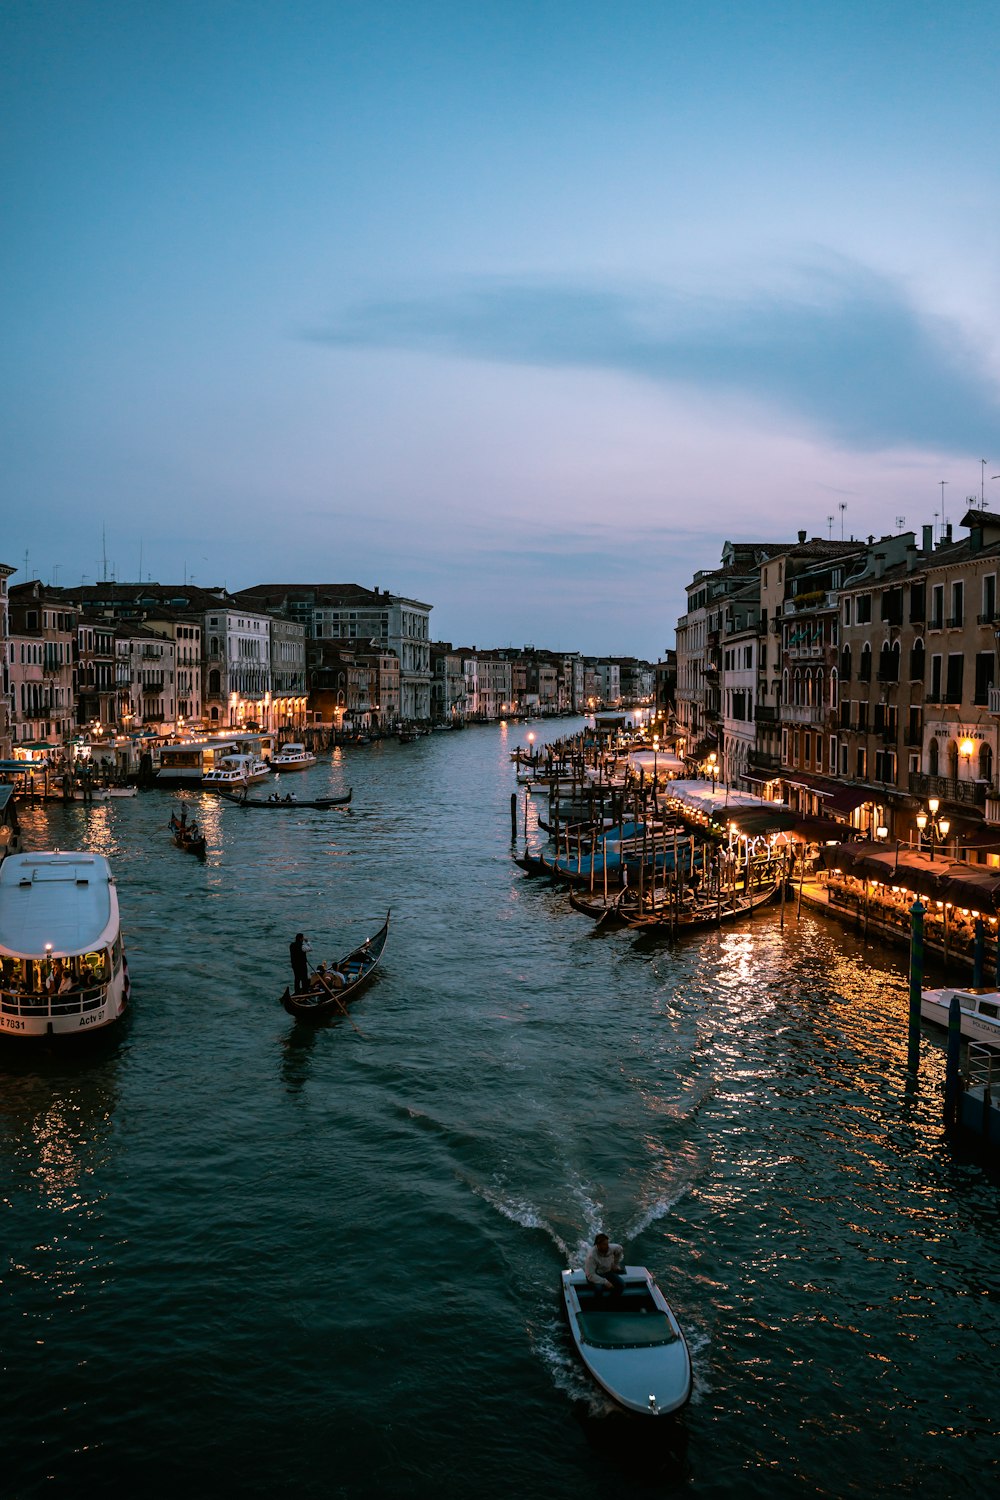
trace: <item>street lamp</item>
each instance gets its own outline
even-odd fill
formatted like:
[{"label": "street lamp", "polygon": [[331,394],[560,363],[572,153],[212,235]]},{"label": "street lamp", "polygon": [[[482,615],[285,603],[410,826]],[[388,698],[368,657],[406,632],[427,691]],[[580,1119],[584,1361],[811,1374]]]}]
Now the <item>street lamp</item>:
[{"label": "street lamp", "polygon": [[939,817],[938,813],[940,805],[939,798],[928,798],[927,811],[921,809],[916,815],[915,821],[922,839],[926,829],[930,829],[930,858],[933,863],[935,856],[935,843],[938,838],[944,843],[950,830],[950,821],[946,816]]},{"label": "street lamp", "polygon": [[659,745],[659,736],[654,733],[652,744],[653,742],[654,758],[654,785],[657,781],[657,760]]},{"label": "street lamp", "polygon": [[714,797],[715,791],[720,769],[717,760],[717,754],[713,750],[708,757],[707,772],[711,781],[712,789],[711,795]]}]

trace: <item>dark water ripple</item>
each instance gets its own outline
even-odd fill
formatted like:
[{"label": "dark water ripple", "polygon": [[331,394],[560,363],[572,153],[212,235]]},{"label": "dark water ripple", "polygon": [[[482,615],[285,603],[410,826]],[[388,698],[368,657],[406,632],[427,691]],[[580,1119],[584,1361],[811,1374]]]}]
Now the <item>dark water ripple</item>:
[{"label": "dark water ripple", "polygon": [[[546,885],[525,880],[510,862],[510,748],[523,734],[486,729],[346,752],[288,783],[301,793],[356,788],[353,813],[249,813],[197,796],[211,851],[204,866],[169,845],[165,795],[26,815],[31,844],[96,847],[115,862],[137,1000],[126,1030],[79,1051],[6,1047],[0,1060],[0,1128],[6,1269],[2,1285],[5,1496],[163,1494],[446,1497],[553,1496],[985,1496],[996,1492],[999,1255],[996,1180],[942,1138],[940,1046],[926,1039],[918,1090],[905,1084],[906,998],[900,959],[793,908],[677,947],[595,930]],[[657,1271],[687,1330],[696,1368],[696,1399],[680,1424],[633,1423],[607,1407],[570,1356],[555,1297],[558,1271],[604,1223]],[[352,1019],[304,1032],[278,1008],[290,935],[304,926],[320,955],[334,956],[376,927],[390,904],[394,920],[383,973]]]}]

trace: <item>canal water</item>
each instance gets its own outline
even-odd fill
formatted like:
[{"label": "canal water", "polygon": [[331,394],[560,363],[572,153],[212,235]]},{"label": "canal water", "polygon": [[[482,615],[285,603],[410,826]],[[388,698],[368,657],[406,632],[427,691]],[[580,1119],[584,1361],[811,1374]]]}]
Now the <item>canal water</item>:
[{"label": "canal water", "polygon": [[[166,824],[177,798],[157,791],[99,806],[27,810],[26,846],[90,847],[108,855],[116,872],[133,979],[134,1011],[118,1034],[59,1049],[5,1039],[0,1061],[3,1203],[3,1495],[9,1500],[51,1495],[509,1497],[996,1495],[1000,1253],[997,1179],[942,1138],[940,1042],[925,1036],[919,1088],[906,1088],[905,955],[880,951],[814,914],[771,911],[741,930],[693,935],[676,948],[621,932],[602,935],[546,883],[527,879],[510,861],[511,750],[526,734],[512,725],[344,750],[281,784],[302,796],[354,789],[352,811],[247,812],[196,793],[188,800],[209,838],[204,864],[171,845]],[[681,1420],[631,1419],[611,1409],[575,1363],[558,1310],[558,1275],[602,1226],[655,1271],[686,1332],[695,1364],[695,1397]],[[346,1020],[306,1030],[280,1008],[291,936],[305,930],[316,958],[336,956],[376,929],[393,909],[383,972]]]}]

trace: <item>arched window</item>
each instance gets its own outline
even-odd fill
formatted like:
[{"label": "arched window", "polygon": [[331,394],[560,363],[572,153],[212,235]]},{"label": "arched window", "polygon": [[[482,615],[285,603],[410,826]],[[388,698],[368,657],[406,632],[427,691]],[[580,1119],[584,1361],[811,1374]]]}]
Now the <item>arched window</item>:
[{"label": "arched window", "polygon": [[839,705],[839,682],[837,670],[835,667],[831,672],[830,683],[830,688],[829,707],[834,710],[838,709]]},{"label": "arched window", "polygon": [[840,676],[846,682],[850,681],[851,677],[852,656],[851,652],[851,648],[849,644],[845,644],[842,649],[841,653]]},{"label": "arched window", "polygon": [[991,746],[984,741],[980,747],[978,759],[978,771],[979,779],[988,782],[992,782],[993,776],[993,756]]},{"label": "arched window", "polygon": [[815,693],[814,702],[817,707],[825,707],[825,699],[824,674],[822,669],[817,669],[815,681]]},{"label": "arched window", "polygon": [[209,673],[208,688],[209,694],[217,696],[221,693],[221,674],[218,669],[214,669]]},{"label": "arched window", "polygon": [[929,767],[929,774],[937,777],[939,769],[939,750],[937,738],[932,738],[929,745],[928,759]]},{"label": "arched window", "polygon": [[957,779],[958,775],[959,754],[957,742],[953,739],[948,742],[947,754],[948,758],[948,775],[953,779]]},{"label": "arched window", "polygon": [[219,711],[217,706],[213,706],[211,709],[211,717],[212,721],[218,721],[219,715]]},{"label": "arched window", "polygon": [[872,654],[870,644],[866,642],[862,649],[859,664],[858,680],[862,682],[870,682],[872,674]]},{"label": "arched window", "polygon": [[879,672],[879,680],[887,682],[893,682],[898,681],[899,673],[900,649],[898,641],[892,644],[887,642],[882,645],[880,653]]},{"label": "arched window", "polygon": [[918,638],[911,647],[909,655],[909,676],[911,681],[923,681],[925,674],[925,649],[924,642]]}]

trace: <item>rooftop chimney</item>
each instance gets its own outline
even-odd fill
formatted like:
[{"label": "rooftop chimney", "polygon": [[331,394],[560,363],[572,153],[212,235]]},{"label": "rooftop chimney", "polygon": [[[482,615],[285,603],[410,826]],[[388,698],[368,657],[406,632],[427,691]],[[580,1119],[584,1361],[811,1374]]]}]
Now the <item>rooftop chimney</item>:
[{"label": "rooftop chimney", "polygon": [[922,527],[922,551],[928,555],[933,551],[933,526],[925,523]]},{"label": "rooftop chimney", "polygon": [[798,544],[804,544],[806,540],[807,534],[806,529],[800,529],[798,532]]}]

